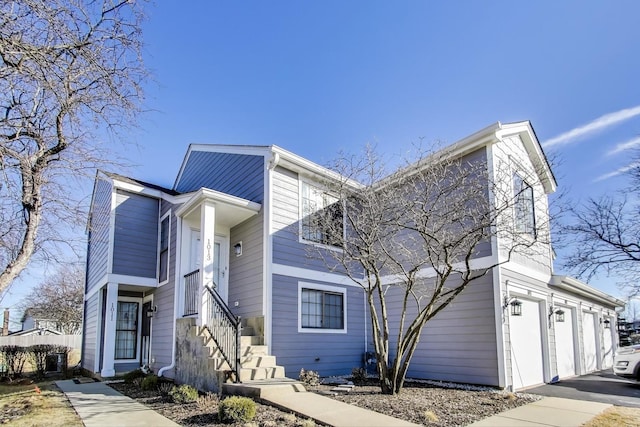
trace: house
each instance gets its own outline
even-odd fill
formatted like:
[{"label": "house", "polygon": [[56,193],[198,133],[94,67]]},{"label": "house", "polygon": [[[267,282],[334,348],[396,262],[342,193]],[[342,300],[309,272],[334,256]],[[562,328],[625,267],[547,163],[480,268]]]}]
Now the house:
[{"label": "house", "polygon": [[21,330],[14,333],[11,335],[61,335],[62,333],[56,321],[35,315],[31,309],[26,309],[21,319]]},{"label": "house", "polygon": [[[363,363],[364,355],[371,350],[370,328],[363,290],[348,278],[305,255],[309,245],[331,246],[331,241],[303,226],[304,218],[333,202],[321,182],[340,178],[334,172],[276,146],[190,145],[171,189],[103,171],[96,175],[89,219],[82,364],[88,370],[107,378],[147,364],[156,373],[212,391],[229,378],[242,381],[296,376],[301,368],[317,370],[322,376],[346,374]],[[538,255],[504,258],[499,237],[491,240],[475,263],[502,263],[465,290],[452,305],[427,324],[407,376],[519,389],[610,367],[616,344],[616,310],[624,303],[573,278],[554,274],[552,246],[540,243]],[[538,197],[524,198],[524,224],[535,239],[535,226],[548,217],[547,196],[555,191],[556,183],[530,122],[490,125],[448,148],[456,155],[473,155],[485,164],[489,175],[500,169],[512,171],[503,184]]]}]

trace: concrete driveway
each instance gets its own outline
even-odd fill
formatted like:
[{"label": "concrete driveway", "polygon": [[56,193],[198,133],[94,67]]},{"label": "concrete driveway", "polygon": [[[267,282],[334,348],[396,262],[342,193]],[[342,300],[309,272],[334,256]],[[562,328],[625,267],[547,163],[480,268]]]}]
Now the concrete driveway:
[{"label": "concrete driveway", "polygon": [[636,382],[623,379],[614,375],[611,369],[602,371],[561,381],[553,384],[548,384],[536,387],[526,390],[527,393],[536,394],[545,396],[584,400],[611,404],[621,406],[640,408],[640,382]]}]

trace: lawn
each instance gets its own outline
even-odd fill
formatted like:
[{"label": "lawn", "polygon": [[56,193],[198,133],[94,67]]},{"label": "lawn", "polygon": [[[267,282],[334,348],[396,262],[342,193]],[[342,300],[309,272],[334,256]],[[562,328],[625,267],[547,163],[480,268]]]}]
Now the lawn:
[{"label": "lawn", "polygon": [[0,424],[19,427],[36,426],[43,426],[61,427],[65,426],[78,427],[83,426],[82,422],[64,395],[57,387],[53,379],[33,383],[31,379],[23,379],[12,383],[0,383]]}]

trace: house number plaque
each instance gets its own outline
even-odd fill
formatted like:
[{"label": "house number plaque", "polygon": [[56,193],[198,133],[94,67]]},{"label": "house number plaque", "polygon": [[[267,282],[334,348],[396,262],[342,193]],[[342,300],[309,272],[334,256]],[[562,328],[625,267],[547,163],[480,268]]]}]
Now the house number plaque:
[{"label": "house number plaque", "polygon": [[208,239],[207,242],[207,261],[210,261],[211,259],[211,246],[210,239]]}]

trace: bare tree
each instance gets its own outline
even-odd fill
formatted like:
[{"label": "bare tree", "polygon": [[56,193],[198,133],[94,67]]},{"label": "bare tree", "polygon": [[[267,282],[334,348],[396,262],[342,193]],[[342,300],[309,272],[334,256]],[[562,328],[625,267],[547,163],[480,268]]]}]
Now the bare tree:
[{"label": "bare tree", "polygon": [[[387,176],[381,156],[368,146],[363,155],[341,157],[332,167],[342,177],[326,183],[327,193],[335,196],[335,203],[306,217],[302,228],[305,238],[336,246],[340,250],[313,249],[313,256],[322,258],[332,270],[346,273],[351,280],[363,288],[367,298],[381,391],[393,395],[401,390],[412,358],[421,338],[421,333],[426,324],[443,310],[475,280],[485,275],[500,262],[507,262],[512,254],[548,250],[549,233],[546,215],[538,215],[537,223],[527,216],[526,206],[535,203],[532,187],[517,187],[514,193],[512,169],[497,170],[490,176],[483,150],[460,157],[447,150],[427,155],[419,155],[405,167]],[[491,252],[493,238],[499,238],[502,257],[491,265],[477,265],[473,260]]]},{"label": "bare tree", "polygon": [[64,242],[65,228],[78,224],[78,196],[73,190],[78,187],[77,179],[101,164],[114,158],[114,153],[97,136],[105,133],[117,136],[119,131],[133,125],[141,107],[141,84],[147,75],[141,59],[140,2],[121,0],[9,0],[0,3],[0,293],[25,269],[34,255],[50,256],[56,253],[51,246]]},{"label": "bare tree", "polygon": [[79,334],[82,329],[82,321],[84,290],[84,271],[82,266],[78,264],[70,264],[62,267],[44,281],[34,288],[33,292],[22,301],[21,307],[32,316],[51,325],[57,330],[65,334]]},{"label": "bare tree", "polygon": [[[637,200],[640,183],[640,166],[636,166],[629,170],[631,185],[626,191],[590,200],[581,204],[574,204],[568,208],[568,219],[561,229],[561,236],[564,244],[569,247],[569,254],[563,264],[579,277],[588,280],[600,272],[620,277],[625,281],[619,285],[631,295],[637,295],[640,291],[640,223],[639,219],[640,205]],[[640,164],[637,160],[636,165]]]}]

